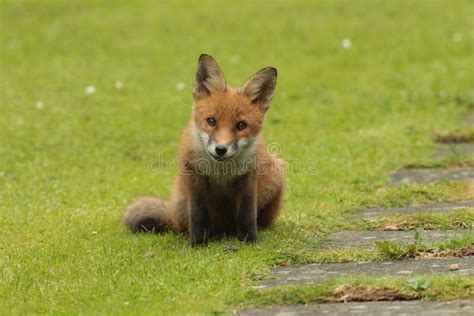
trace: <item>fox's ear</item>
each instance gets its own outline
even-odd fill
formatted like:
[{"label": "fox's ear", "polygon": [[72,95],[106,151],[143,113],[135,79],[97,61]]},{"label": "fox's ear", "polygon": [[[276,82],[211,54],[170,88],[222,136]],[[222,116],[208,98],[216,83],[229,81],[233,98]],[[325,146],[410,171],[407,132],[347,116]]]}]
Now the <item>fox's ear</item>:
[{"label": "fox's ear", "polygon": [[242,94],[248,97],[251,101],[253,103],[261,108],[263,112],[266,112],[270,106],[270,103],[272,99],[274,90],[276,85],[277,73],[276,68],[270,67],[266,67],[258,72],[249,79],[243,85],[240,90]]},{"label": "fox's ear", "polygon": [[202,98],[209,95],[214,91],[224,91],[226,88],[226,83],[224,75],[217,63],[211,56],[206,54],[202,54],[199,58],[197,68],[194,88],[193,95],[195,100]]}]

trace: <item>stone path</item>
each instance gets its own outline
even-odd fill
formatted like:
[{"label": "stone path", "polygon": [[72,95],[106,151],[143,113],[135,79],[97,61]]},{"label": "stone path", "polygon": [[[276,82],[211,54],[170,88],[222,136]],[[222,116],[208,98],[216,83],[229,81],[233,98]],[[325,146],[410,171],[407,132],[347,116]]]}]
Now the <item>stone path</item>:
[{"label": "stone path", "polygon": [[389,174],[391,181],[395,184],[407,184],[426,183],[437,182],[443,180],[450,180],[461,181],[474,182],[474,168],[459,168],[455,169],[400,169]]},{"label": "stone path", "polygon": [[467,114],[469,115],[466,116],[464,121],[465,125],[469,126],[470,127],[474,127],[474,111],[471,112]]},{"label": "stone path", "polygon": [[474,156],[474,143],[457,143],[455,144],[443,144],[439,145],[437,150],[435,152],[435,157],[444,158],[446,158],[453,155],[458,155],[473,154]]},{"label": "stone path", "polygon": [[[399,276],[417,274],[455,274],[468,275],[474,273],[474,257],[466,257],[462,258],[450,258],[414,259],[380,262],[356,262],[325,264],[310,264],[306,265],[275,268],[273,272],[277,279],[265,281],[256,288],[282,285],[296,285],[319,283],[331,278],[342,277],[351,275],[378,276]],[[451,271],[450,268],[454,264],[459,264],[459,270]]]},{"label": "stone path", "polygon": [[[265,281],[255,288],[262,288],[289,285],[298,285],[317,284],[332,278],[355,276],[399,276],[441,274],[474,275],[474,256],[459,258],[409,259],[405,260],[380,262],[356,262],[325,264],[314,264],[275,268],[273,272],[275,279]],[[377,315],[474,315],[474,299],[452,302],[434,302],[412,301],[335,303],[292,306],[277,306],[246,311],[239,311],[234,313],[240,315],[352,315],[356,314]],[[332,249],[340,249],[349,248],[360,249],[375,248],[374,241],[389,241],[407,243],[414,243],[415,231],[345,231],[331,235],[328,247]],[[455,169],[401,169],[388,174],[393,184],[405,184],[428,183],[444,180],[465,181],[474,183],[474,168],[459,168]],[[385,216],[395,214],[414,214],[424,212],[448,212],[460,208],[474,208],[474,200],[467,200],[426,205],[391,208],[375,208],[361,211],[354,214],[350,219],[356,219]],[[447,157],[457,154],[468,154],[474,151],[474,143],[452,144],[441,145],[436,153],[437,157]],[[473,230],[455,230],[445,231],[435,230],[426,232],[426,239],[430,242],[440,242],[461,234],[473,234]],[[471,119],[465,123],[473,123]]]},{"label": "stone path", "polygon": [[426,205],[412,206],[404,207],[382,208],[373,208],[362,211],[356,213],[353,217],[360,218],[364,218],[378,216],[383,216],[397,214],[411,214],[423,212],[437,213],[440,212],[447,212],[455,210],[461,208],[474,208],[474,200],[467,200],[465,201],[461,201],[449,202]]},{"label": "stone path", "polygon": [[382,316],[416,315],[427,316],[455,316],[474,315],[474,300],[461,300],[463,301],[445,302],[402,301],[388,302],[368,302],[317,304],[293,306],[279,306],[263,309],[257,309],[250,311],[242,311],[234,313],[237,315],[278,315],[282,316],[299,315],[347,315]]},{"label": "stone path", "polygon": [[[374,241],[387,241],[409,243],[414,243],[415,231],[344,231],[331,235],[329,247],[332,249],[357,248],[376,248]],[[470,233],[470,230],[452,230],[448,231],[438,230],[425,231],[426,235],[426,241],[431,242],[440,242],[451,239],[454,236],[461,236]]]}]

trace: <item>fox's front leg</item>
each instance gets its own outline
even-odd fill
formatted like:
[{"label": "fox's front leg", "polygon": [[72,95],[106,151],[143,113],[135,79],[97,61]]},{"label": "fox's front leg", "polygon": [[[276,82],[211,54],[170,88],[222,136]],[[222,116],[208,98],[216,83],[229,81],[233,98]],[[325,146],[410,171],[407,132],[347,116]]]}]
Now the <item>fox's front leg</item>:
[{"label": "fox's front leg", "polygon": [[190,186],[189,190],[190,194],[189,201],[189,243],[193,246],[205,245],[209,238],[209,221],[208,208],[206,198],[206,184],[201,177],[197,176],[188,184]]},{"label": "fox's front leg", "polygon": [[237,227],[237,236],[239,240],[249,242],[255,242],[257,238],[257,183],[255,175],[249,175],[243,179],[242,188],[240,195],[239,211]]}]

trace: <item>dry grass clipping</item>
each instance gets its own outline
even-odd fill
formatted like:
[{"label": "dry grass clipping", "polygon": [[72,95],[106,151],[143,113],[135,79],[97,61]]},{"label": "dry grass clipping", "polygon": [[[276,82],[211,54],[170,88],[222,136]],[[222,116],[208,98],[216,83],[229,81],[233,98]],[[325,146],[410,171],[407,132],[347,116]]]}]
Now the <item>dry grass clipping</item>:
[{"label": "dry grass clipping", "polygon": [[332,296],[323,299],[323,301],[328,303],[347,302],[356,302],[379,301],[400,301],[417,300],[421,298],[421,295],[417,293],[409,294],[401,292],[399,289],[393,288],[382,288],[366,285],[355,286],[351,285],[344,285],[337,288]]},{"label": "dry grass clipping", "polygon": [[[440,225],[438,225],[435,223],[427,222],[419,223],[418,221],[409,219],[409,220],[405,219],[403,220],[391,221],[391,222],[379,225],[380,228],[385,231],[404,231],[413,230],[421,226],[425,230],[433,230],[439,228]],[[457,228],[468,229],[472,228],[472,222],[465,222],[458,220],[450,220],[449,224],[453,227]]]},{"label": "dry grass clipping", "polygon": [[443,251],[435,252],[416,252],[409,256],[409,257],[416,258],[434,258],[455,257],[462,257],[473,256],[474,254],[474,245],[468,245],[459,248],[453,249],[448,249]]},{"label": "dry grass clipping", "polygon": [[388,231],[410,230],[416,228],[416,224],[412,221],[406,220],[401,220],[399,221],[393,222],[386,224],[383,226],[383,230]]}]

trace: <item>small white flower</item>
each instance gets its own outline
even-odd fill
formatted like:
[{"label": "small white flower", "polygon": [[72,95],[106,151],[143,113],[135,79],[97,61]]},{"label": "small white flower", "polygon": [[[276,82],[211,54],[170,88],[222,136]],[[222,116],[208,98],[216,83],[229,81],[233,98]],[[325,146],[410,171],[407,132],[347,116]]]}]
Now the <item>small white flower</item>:
[{"label": "small white flower", "polygon": [[179,92],[180,91],[184,90],[185,86],[185,83],[183,82],[178,82],[176,86],[176,88]]},{"label": "small white flower", "polygon": [[96,92],[96,88],[92,85],[90,85],[86,87],[85,92],[86,95],[91,95],[95,93]]},{"label": "small white flower", "polygon": [[456,42],[458,42],[462,40],[463,38],[463,34],[458,32],[454,33],[452,36],[452,40]]},{"label": "small white flower", "polygon": [[97,235],[97,231],[92,231],[92,235]]},{"label": "small white flower", "polygon": [[341,42],[343,48],[346,49],[350,49],[352,47],[352,43],[351,39],[347,38],[346,38],[342,40],[342,44]]},{"label": "small white flower", "polygon": [[44,106],[44,105],[43,101],[39,100],[38,99],[35,103],[36,108],[38,109],[42,109]]},{"label": "small white flower", "polygon": [[230,62],[230,63],[235,64],[239,62],[240,60],[240,56],[238,55],[233,55],[232,57],[231,55]]},{"label": "small white flower", "polygon": [[114,85],[116,89],[122,89],[123,87],[123,82],[121,81],[116,81]]}]

